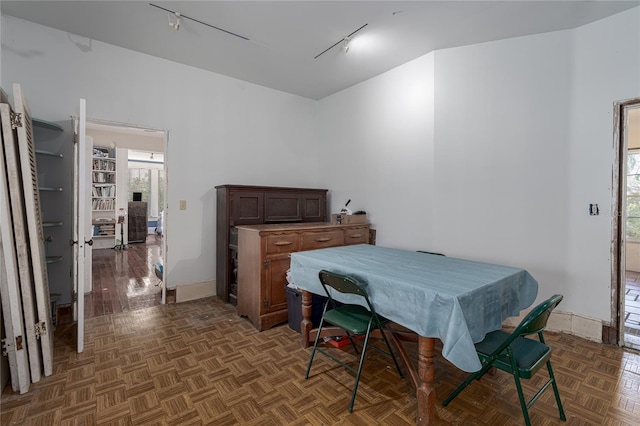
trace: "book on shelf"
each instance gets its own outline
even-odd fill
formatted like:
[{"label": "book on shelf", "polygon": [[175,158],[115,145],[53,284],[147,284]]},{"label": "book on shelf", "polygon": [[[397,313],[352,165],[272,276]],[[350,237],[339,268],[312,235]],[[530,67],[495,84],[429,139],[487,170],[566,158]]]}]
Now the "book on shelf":
[{"label": "book on shelf", "polygon": [[92,191],[92,196],[95,197],[115,197],[115,186],[111,185],[107,185],[109,186],[93,186]]},{"label": "book on shelf", "polygon": [[109,171],[114,172],[115,170],[116,165],[114,159],[94,159],[92,162],[92,167],[94,171]]},{"label": "book on shelf", "polygon": [[93,199],[92,202],[92,209],[95,210],[115,210],[115,199],[110,198],[112,199]]}]

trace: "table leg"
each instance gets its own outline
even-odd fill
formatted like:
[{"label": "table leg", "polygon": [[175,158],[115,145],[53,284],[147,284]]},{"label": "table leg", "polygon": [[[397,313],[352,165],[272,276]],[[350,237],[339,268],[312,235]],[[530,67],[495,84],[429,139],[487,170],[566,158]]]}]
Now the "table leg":
[{"label": "table leg", "polygon": [[309,335],[312,328],[311,316],[312,314],[312,293],[302,290],[302,312],[301,333],[301,341],[302,347],[306,348],[310,346]]},{"label": "table leg", "polygon": [[435,391],[433,385],[435,375],[434,364],[434,358],[435,338],[431,338],[419,336],[418,343],[418,372],[420,383],[416,393],[418,408],[417,425],[431,425],[435,424],[436,415],[435,408]]}]

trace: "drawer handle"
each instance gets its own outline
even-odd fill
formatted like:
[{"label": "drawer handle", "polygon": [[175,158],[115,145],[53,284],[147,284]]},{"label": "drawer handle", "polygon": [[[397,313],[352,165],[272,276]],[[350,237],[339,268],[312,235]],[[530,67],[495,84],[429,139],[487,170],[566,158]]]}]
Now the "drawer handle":
[{"label": "drawer handle", "polygon": [[281,241],[273,243],[275,244],[273,245],[277,246],[284,246],[292,244],[292,242],[290,241]]},{"label": "drawer handle", "polygon": [[349,236],[352,238],[360,238],[364,235],[360,234],[353,234]]},{"label": "drawer handle", "polygon": [[333,238],[329,237],[324,237],[322,238],[316,238],[315,242],[326,242],[331,240]]}]

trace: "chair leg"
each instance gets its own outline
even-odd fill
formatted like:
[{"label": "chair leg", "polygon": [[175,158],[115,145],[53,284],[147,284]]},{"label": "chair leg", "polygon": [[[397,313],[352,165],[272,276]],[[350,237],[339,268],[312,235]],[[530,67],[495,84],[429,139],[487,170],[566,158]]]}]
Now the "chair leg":
[{"label": "chair leg", "polygon": [[324,319],[322,319],[320,323],[314,344],[305,375],[305,379],[308,379],[310,372],[313,360],[316,353],[319,340],[324,321]]},{"label": "chair leg", "polygon": [[547,367],[552,383],[553,388],[559,411],[560,417],[561,420],[566,421],[566,417],[561,401],[560,397],[559,392],[555,378],[551,365],[551,361],[547,361]]},{"label": "chair leg", "polygon": [[513,374],[515,381],[518,394],[526,426],[531,426],[527,405],[524,395],[519,376],[518,376],[517,372]]},{"label": "chair leg", "polygon": [[453,391],[443,402],[443,406],[447,406],[453,399],[459,395],[464,388],[470,384],[473,380],[478,379],[478,380],[491,368],[491,364],[489,363],[482,367],[482,369],[469,375],[466,380]]},{"label": "chair leg", "polygon": [[351,345],[353,348],[357,356],[359,353],[358,349],[353,339],[353,337],[350,333],[345,331],[350,341]]},{"label": "chair leg", "polygon": [[367,331],[364,343],[362,350],[359,364],[357,372],[354,386],[350,403],[349,410],[350,414],[353,410],[353,406],[355,401],[360,378],[363,365],[370,335],[371,321],[367,330]]}]

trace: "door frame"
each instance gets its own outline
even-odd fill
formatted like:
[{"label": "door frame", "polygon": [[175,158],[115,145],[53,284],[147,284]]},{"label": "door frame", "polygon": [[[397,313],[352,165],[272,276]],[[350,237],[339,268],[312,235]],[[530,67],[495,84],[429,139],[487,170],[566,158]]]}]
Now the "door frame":
[{"label": "door frame", "polygon": [[612,245],[611,290],[612,294],[611,305],[611,326],[603,326],[603,343],[615,344],[620,346],[624,345],[624,291],[626,272],[625,246],[626,238],[625,234],[626,204],[626,162],[628,146],[625,129],[626,125],[625,120],[628,109],[640,106],[640,97],[614,102],[614,133],[613,137],[614,159],[612,171]]},{"label": "door frame", "polygon": [[[168,242],[170,216],[168,210],[169,188],[168,189],[169,175],[168,157],[169,129],[160,129],[148,126],[135,124],[118,122],[107,120],[86,117],[87,125],[95,124],[96,125],[111,127],[115,129],[130,129],[134,131],[140,131],[163,132],[163,138],[164,172],[165,196],[165,201],[163,221],[163,235],[162,244],[163,266],[163,275],[161,293],[161,303],[166,304],[166,293],[168,278],[168,270],[166,266],[168,261]],[[137,148],[120,146],[120,148],[135,149]]]}]

